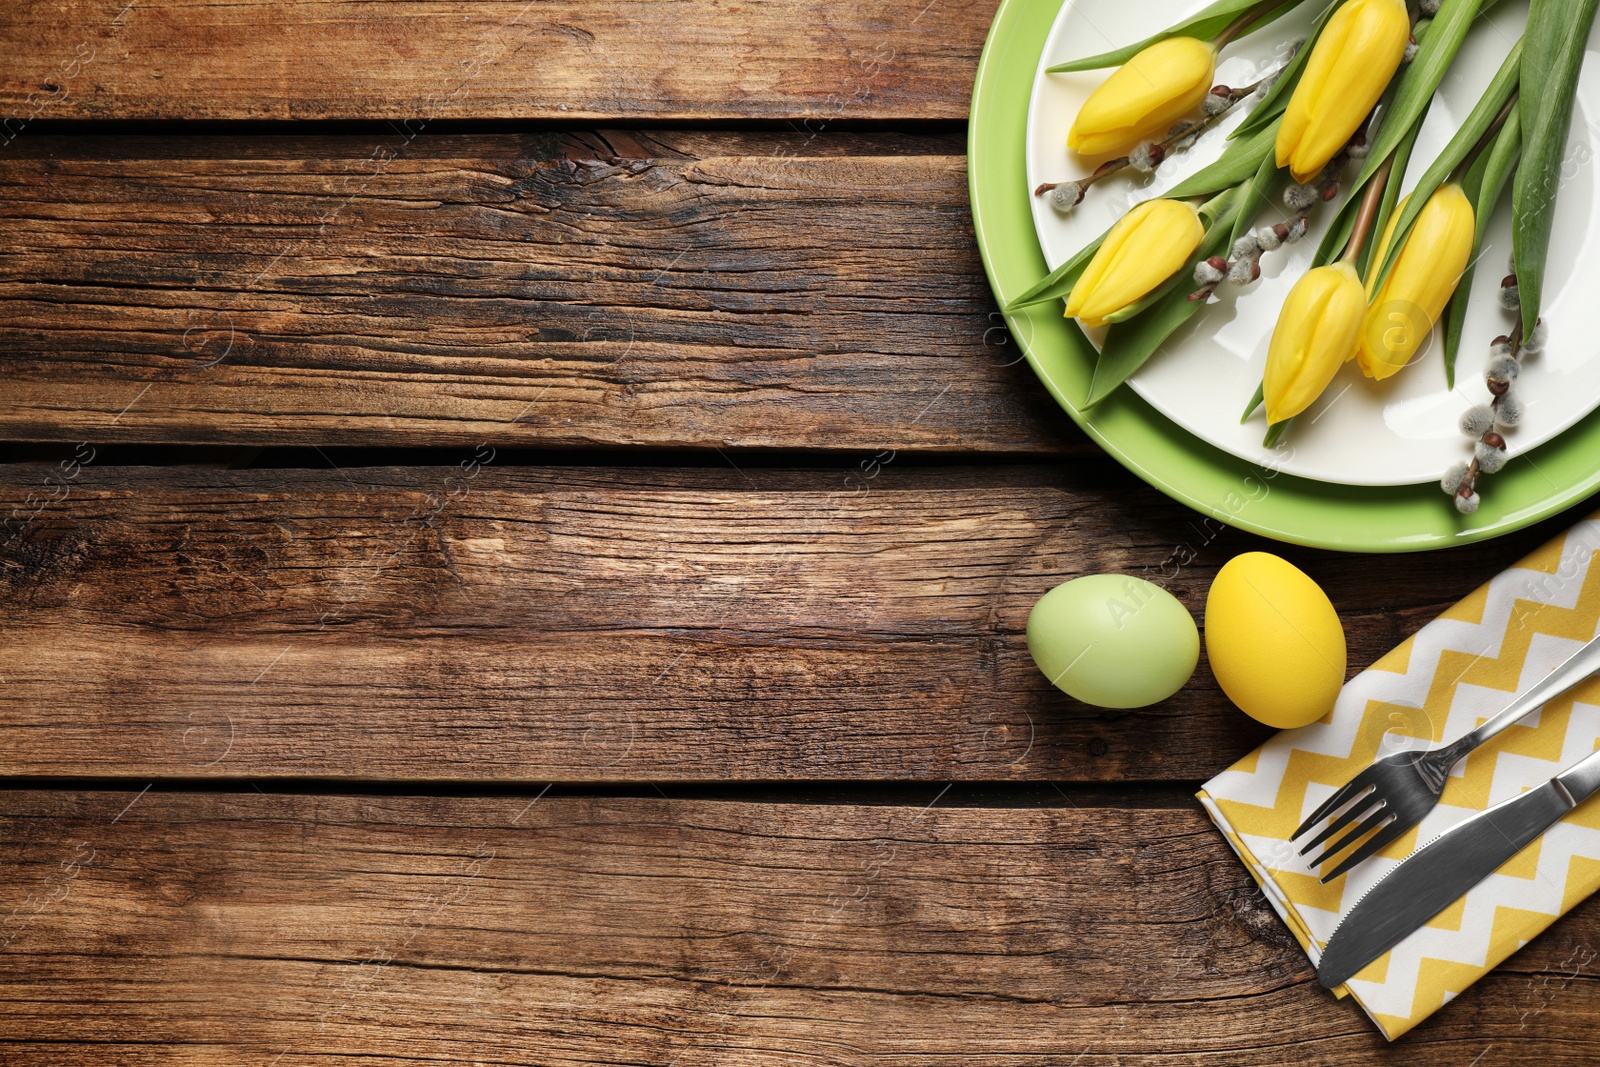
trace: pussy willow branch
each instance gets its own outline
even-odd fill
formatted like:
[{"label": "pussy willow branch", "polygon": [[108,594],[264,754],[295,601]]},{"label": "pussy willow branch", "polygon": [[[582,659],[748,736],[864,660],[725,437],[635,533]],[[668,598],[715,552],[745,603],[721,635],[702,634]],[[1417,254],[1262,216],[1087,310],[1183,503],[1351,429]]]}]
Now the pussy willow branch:
[{"label": "pussy willow branch", "polygon": [[[1482,473],[1479,460],[1475,454],[1469,464],[1455,495],[1465,498],[1470,496],[1475,492]],[[1511,349],[1514,358],[1520,350],[1521,326],[1519,321],[1510,337]],[[1503,444],[1504,438],[1492,427],[1479,439],[1489,443],[1487,438],[1492,434],[1499,438]],[[1491,408],[1498,408],[1502,396],[1494,396],[1491,402]]]},{"label": "pussy willow branch", "polygon": [[[1262,85],[1282,72],[1275,70],[1250,85],[1237,89],[1226,87],[1233,101],[1224,110],[1178,127],[1164,140],[1155,144],[1160,156],[1153,161],[1158,165],[1175,146],[1188,139],[1197,137],[1216,125],[1241,103],[1251,97]],[[1126,155],[1104,162],[1087,177],[1066,182],[1044,182],[1036,188],[1033,195],[1040,196],[1060,186],[1077,183],[1083,193],[1099,181],[1131,166],[1131,157]],[[1212,93],[1224,86],[1213,87]]]}]

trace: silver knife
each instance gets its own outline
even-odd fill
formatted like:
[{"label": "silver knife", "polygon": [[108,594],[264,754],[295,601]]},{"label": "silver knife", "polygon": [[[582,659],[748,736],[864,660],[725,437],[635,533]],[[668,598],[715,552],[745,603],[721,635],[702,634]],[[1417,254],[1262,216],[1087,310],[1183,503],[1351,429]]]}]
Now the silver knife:
[{"label": "silver knife", "polygon": [[1600,754],[1599,750],[1542,785],[1469,817],[1417,850],[1361,897],[1335,930],[1321,956],[1317,973],[1319,981],[1330,990],[1338,987],[1465,894],[1472,887],[1503,865],[1574,807],[1600,789]]}]

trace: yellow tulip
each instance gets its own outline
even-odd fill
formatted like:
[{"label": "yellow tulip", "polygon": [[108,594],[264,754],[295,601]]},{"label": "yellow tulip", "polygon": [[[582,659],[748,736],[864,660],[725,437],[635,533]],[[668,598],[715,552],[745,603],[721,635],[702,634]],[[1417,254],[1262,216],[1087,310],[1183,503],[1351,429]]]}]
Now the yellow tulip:
[{"label": "yellow tulip", "polygon": [[1155,199],[1137,205],[1113,226],[1068,296],[1065,316],[1078,319],[1088,328],[1103,326],[1116,315],[1151,293],[1185,266],[1204,237],[1205,230],[1194,207],[1182,201]]},{"label": "yellow tulip", "polygon": [[1211,89],[1216,54],[1210,44],[1190,37],[1174,37],[1160,41],[1137,53],[1096,89],[1081,108],[1068,135],[1067,148],[1087,156],[1123,155],[1148,136],[1166,131],[1174,121],[1197,108]]},{"label": "yellow tulip", "polygon": [[[1440,187],[1425,204],[1381,289],[1374,294],[1369,284],[1369,304],[1355,356],[1368,377],[1383,380],[1407,365],[1444,311],[1468,264],[1474,239],[1475,211],[1459,184],[1450,183]],[[1392,215],[1372,260],[1373,284],[1406,201],[1401,201]]]},{"label": "yellow tulip", "polygon": [[1410,24],[1404,0],[1348,0],[1334,14],[1319,37],[1283,116],[1276,142],[1276,164],[1289,167],[1296,181],[1306,182],[1314,178],[1353,136],[1375,105],[1401,63],[1410,35]]},{"label": "yellow tulip", "polygon": [[1264,379],[1264,396],[1268,423],[1277,423],[1302,413],[1324,390],[1357,343],[1367,303],[1359,276],[1350,262],[1344,261],[1310,270],[1297,281],[1285,301],[1271,339]]}]

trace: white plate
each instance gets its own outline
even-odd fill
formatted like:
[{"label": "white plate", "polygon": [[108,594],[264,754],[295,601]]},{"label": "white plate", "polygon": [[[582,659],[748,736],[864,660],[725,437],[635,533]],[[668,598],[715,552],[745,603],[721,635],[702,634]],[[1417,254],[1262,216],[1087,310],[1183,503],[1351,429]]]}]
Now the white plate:
[{"label": "white plate", "polygon": [[[1354,362],[1346,364],[1321,400],[1298,419],[1277,451],[1261,446],[1265,424],[1259,412],[1242,427],[1238,418],[1260,381],[1270,337],[1282,300],[1309,263],[1334,210],[1317,210],[1307,239],[1264,256],[1260,281],[1242,289],[1227,285],[1130,380],[1130,386],[1170,420],[1225,451],[1305,477],[1350,485],[1399,485],[1432,481],[1470,452],[1456,425],[1462,411],[1489,398],[1481,377],[1490,341],[1513,325],[1495,297],[1511,251],[1508,191],[1487,232],[1461,346],[1455,391],[1447,391],[1438,330],[1414,364],[1382,384],[1365,379]],[[1513,453],[1521,453],[1560,434],[1600,403],[1600,265],[1592,260],[1600,241],[1596,163],[1600,108],[1600,71],[1592,61],[1583,68],[1546,274],[1544,315],[1551,335],[1545,353],[1530,359],[1520,384],[1528,411],[1521,426],[1508,435]],[[1028,189],[1046,181],[1071,180],[1092,170],[1064,148],[1067,132],[1081,104],[1109,71],[1046,75],[1045,67],[1132,43],[1203,8],[1205,0],[1067,0],[1051,31],[1034,84],[1027,130]],[[1099,182],[1071,216],[1058,215],[1041,197],[1032,198],[1035,227],[1046,259],[1053,270],[1137,202],[1159,194],[1221,155],[1227,131],[1243,119],[1243,106],[1223,126],[1140,182],[1121,175]],[[1446,144],[1522,32],[1527,3],[1510,2],[1477,21],[1426,119],[1403,188],[1408,190]],[[1322,6],[1311,0],[1294,13],[1224,50],[1215,81],[1245,86],[1280,63],[1283,42],[1303,35]],[[1259,217],[1262,224],[1280,217],[1272,206]]]}]

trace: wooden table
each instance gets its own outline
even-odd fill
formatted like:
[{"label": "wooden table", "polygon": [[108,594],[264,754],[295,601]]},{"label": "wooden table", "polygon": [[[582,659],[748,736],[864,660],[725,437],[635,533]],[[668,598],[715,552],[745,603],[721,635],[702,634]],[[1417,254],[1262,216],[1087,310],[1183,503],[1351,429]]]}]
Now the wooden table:
[{"label": "wooden table", "polygon": [[1198,784],[1267,736],[1227,704],[1207,670],[1163,706],[1101,713],[1053,692],[1029,662],[1022,629],[1033,600],[1067,577],[1110,570],[1157,576],[1197,614],[1216,568],[1243,549],[1281,550],[1332,592],[1359,669],[1573,516],[1487,546],[1382,559],[1272,546],[1185,511],[1101,455],[1052,405],[1001,328],[974,246],[966,200],[963,116],[992,5],[920,0],[690,2],[10,0],[0,23],[0,438],[10,441],[0,473],[1,716],[0,1061],[6,1064],[1358,1064],[1593,1064],[1600,910],[1584,905],[1396,1047],[1328,993],[1191,796]]}]

